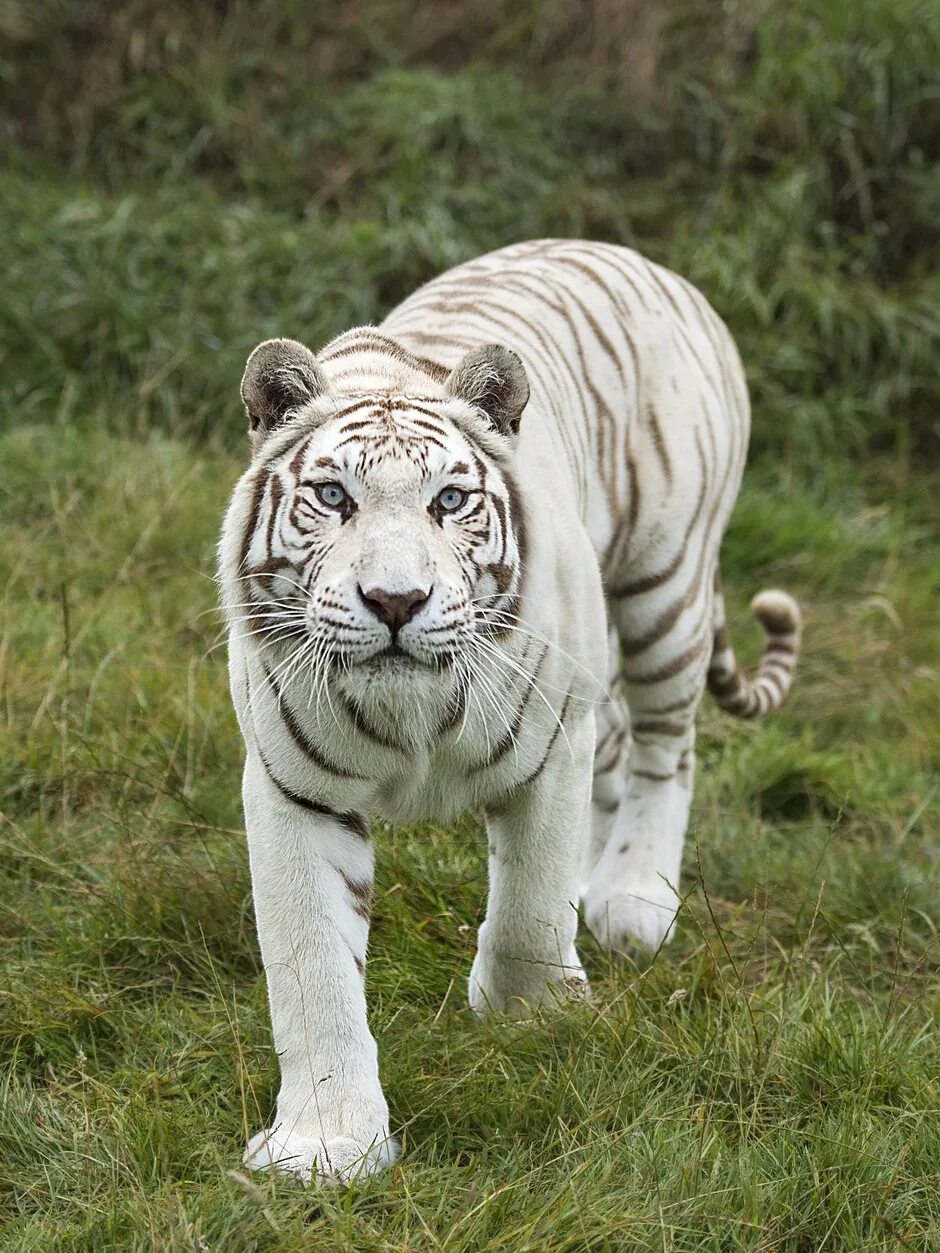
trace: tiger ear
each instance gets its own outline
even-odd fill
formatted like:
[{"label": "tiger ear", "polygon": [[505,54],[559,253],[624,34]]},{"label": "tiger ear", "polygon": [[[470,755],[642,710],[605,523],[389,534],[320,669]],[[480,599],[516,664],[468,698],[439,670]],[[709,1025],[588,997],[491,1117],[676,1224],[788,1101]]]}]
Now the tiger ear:
[{"label": "tiger ear", "polygon": [[313,353],[300,342],[284,338],[265,340],[249,356],[241,385],[241,396],[247,410],[252,447],[257,449],[270,432],[283,423],[290,412],[323,393],[327,386],[325,377]]},{"label": "tiger ear", "polygon": [[529,398],[529,385],[523,363],[515,352],[496,344],[490,344],[471,350],[452,371],[445,385],[447,394],[465,401],[482,411],[496,430],[505,437],[514,437],[518,431],[522,413]]}]

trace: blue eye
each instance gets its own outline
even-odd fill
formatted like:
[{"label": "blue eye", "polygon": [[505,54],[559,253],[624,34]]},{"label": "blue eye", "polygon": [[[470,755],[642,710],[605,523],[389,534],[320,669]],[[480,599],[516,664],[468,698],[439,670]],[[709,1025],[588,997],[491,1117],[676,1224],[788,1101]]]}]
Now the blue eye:
[{"label": "blue eye", "polygon": [[332,509],[342,509],[349,501],[348,494],[340,484],[331,482],[316,485],[315,491],[322,504]]},{"label": "blue eye", "polygon": [[467,498],[467,494],[464,490],[454,487],[448,487],[441,491],[434,502],[438,509],[444,512],[454,512],[462,506]]}]

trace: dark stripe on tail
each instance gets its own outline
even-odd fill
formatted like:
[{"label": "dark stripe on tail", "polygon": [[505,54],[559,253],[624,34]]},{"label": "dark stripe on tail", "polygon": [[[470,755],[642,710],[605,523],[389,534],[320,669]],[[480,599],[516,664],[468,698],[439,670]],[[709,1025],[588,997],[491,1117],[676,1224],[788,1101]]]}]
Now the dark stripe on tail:
[{"label": "dark stripe on tail", "polygon": [[750,681],[737,662],[727,629],[723,599],[716,571],[716,593],[713,619],[714,625],[712,658],[707,675],[707,688],[722,709],[738,717],[749,718],[761,716],[780,707],[789,692],[798,656],[801,632],[801,615],[796,601],[785,592],[771,589],[760,593],[752,600],[751,609],[767,634],[767,639],[755,677]]}]

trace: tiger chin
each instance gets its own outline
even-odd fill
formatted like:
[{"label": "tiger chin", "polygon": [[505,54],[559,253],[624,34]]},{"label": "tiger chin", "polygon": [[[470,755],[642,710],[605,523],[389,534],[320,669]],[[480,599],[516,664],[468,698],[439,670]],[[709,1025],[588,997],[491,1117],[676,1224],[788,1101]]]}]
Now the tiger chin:
[{"label": "tiger chin", "polygon": [[695,764],[695,713],[705,688],[730,713],[753,718],[779,706],[790,687],[800,639],[799,608],[782,592],[763,592],[752,606],[768,637],[755,677],[743,674],[730,644],[718,574],[719,544],[740,485],[749,433],[749,405],[741,364],[727,329],[694,287],[627,249],[590,242],[540,240],[510,247],[450,271],[418,290],[377,327],[354,328],[315,353],[293,339],[266,340],[250,355],[242,383],[253,459],[234,490],[220,542],[219,577],[228,628],[231,691],[246,747],[243,794],[256,916],[282,1079],[274,1118],[247,1145],[246,1165],[321,1180],[343,1180],[387,1166],[397,1155],[367,1016],[365,974],[374,866],[371,820],[449,822],[468,809],[484,815],[488,838],[489,899],[469,980],[474,1012],[526,1017],[589,991],[576,946],[579,904],[595,937],[613,952],[660,947],[673,933]]}]

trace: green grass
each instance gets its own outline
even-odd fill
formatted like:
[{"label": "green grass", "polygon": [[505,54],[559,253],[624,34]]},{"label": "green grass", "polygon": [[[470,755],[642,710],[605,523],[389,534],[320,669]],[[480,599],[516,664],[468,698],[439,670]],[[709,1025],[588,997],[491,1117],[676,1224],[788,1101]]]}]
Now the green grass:
[{"label": "green grass", "polygon": [[[563,6],[482,4],[478,24],[426,49],[394,0],[373,0],[330,55],[304,6],[265,0],[266,25],[233,5],[225,18],[143,3],[100,30],[73,0],[7,22],[0,123],[15,156],[0,185],[0,570],[0,1084],[0,1248],[14,1250],[561,1249],[936,1250],[940,1244],[940,837],[936,339],[940,318],[936,268],[938,10],[915,0],[773,6],[760,26],[710,33],[704,7],[666,6],[656,92],[639,100],[559,16]],[[242,1174],[239,1149],[272,1110],[277,1078],[253,921],[239,802],[240,741],[229,705],[211,573],[220,512],[247,452],[236,388],[246,351],[275,330],[316,341],[375,316],[436,269],[518,237],[581,233],[637,244],[696,280],[733,326],[755,390],[754,456],[724,550],[724,577],[739,651],[753,660],[760,644],[746,601],[761,585],[782,584],[801,598],[807,619],[805,652],[787,708],[761,727],[733,722],[706,703],[678,938],[651,963],[615,965],[585,937],[593,1003],[525,1027],[471,1022],[464,990],[485,895],[485,852],[479,823],[378,832],[379,880],[368,982],[386,1092],[406,1152],[399,1167],[365,1184],[323,1193]]]}]

